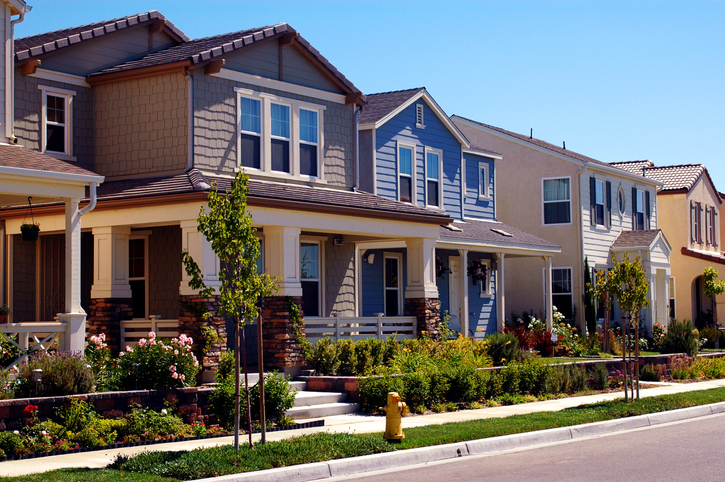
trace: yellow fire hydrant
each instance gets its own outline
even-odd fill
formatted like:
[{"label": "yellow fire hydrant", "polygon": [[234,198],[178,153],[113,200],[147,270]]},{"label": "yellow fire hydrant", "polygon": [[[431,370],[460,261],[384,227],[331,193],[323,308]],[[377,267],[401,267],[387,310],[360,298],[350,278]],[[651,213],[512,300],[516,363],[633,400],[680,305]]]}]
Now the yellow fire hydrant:
[{"label": "yellow fire hydrant", "polygon": [[407,406],[405,402],[401,402],[401,398],[397,392],[388,392],[387,405],[384,407],[380,407],[380,409],[386,412],[386,429],[383,437],[388,440],[400,440],[405,438],[402,429],[402,418],[408,411]]}]

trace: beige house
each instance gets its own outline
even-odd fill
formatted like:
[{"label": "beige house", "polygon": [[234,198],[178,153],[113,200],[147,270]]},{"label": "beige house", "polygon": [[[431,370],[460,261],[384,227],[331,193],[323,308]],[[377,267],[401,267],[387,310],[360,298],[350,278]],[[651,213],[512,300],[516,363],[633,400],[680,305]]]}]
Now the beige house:
[{"label": "beige house", "polygon": [[[616,163],[612,165],[661,182],[657,197],[660,212],[659,225],[674,248],[671,257],[670,300],[670,317],[678,319],[690,319],[703,325],[712,319],[713,303],[703,293],[703,273],[705,268],[712,267],[721,272],[720,279],[725,275],[725,259],[721,247],[722,228],[719,217],[722,199],[703,164],[667,166],[655,166],[651,160]],[[725,320],[725,295],[717,298],[718,320]]]},{"label": "beige house", "polygon": [[631,259],[641,256],[650,284],[650,307],[644,311],[644,324],[649,330],[654,320],[666,325],[668,317],[669,258],[671,249],[664,235],[658,228],[658,211],[656,191],[661,182],[640,176],[544,141],[453,115],[452,120],[476,148],[500,153],[500,159],[496,159],[496,182],[498,186],[496,215],[498,219],[561,246],[561,253],[553,256],[551,282],[545,279],[545,262],[541,259],[516,259],[507,264],[505,277],[510,287],[507,293],[509,312],[519,316],[524,310],[539,315],[544,312],[547,290],[551,289],[554,306],[579,327],[584,328],[585,259],[592,273],[611,267],[613,256],[620,261],[626,252]]}]

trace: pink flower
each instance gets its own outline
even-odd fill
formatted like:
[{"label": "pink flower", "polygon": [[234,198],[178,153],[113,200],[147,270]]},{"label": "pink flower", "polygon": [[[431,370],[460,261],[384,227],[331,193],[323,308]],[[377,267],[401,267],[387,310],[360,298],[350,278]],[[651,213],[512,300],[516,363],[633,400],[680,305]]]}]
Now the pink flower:
[{"label": "pink flower", "polygon": [[183,374],[182,373],[179,377],[180,380],[183,381],[185,380],[185,375]]},{"label": "pink flower", "polygon": [[172,378],[177,379],[179,378],[179,374],[175,372],[172,374]]},{"label": "pink flower", "polygon": [[139,347],[144,347],[147,341],[145,338],[141,338],[138,343]]},{"label": "pink flower", "polygon": [[121,351],[120,353],[119,351],[119,356],[124,356],[125,354],[125,352]]},{"label": "pink flower", "polygon": [[176,372],[177,369],[175,365],[173,365],[169,367],[169,370],[172,372]]},{"label": "pink flower", "polygon": [[153,340],[157,337],[156,336],[155,332],[151,331],[153,332],[149,332],[149,337],[152,341]]},{"label": "pink flower", "polygon": [[175,349],[174,351],[174,355],[178,355],[179,354],[178,350]]}]

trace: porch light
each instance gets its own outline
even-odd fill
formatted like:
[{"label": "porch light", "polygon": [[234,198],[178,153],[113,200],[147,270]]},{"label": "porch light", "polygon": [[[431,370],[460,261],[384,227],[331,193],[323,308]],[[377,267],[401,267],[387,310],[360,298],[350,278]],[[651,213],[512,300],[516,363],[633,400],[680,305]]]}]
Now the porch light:
[{"label": "porch light", "polygon": [[33,382],[35,387],[35,391],[36,395],[38,394],[41,381],[42,381],[43,371],[42,369],[33,369],[32,372],[31,379]]},{"label": "porch light", "polygon": [[373,253],[369,253],[371,254],[368,254],[366,259],[368,264],[371,264],[371,266],[374,262],[375,254]]}]

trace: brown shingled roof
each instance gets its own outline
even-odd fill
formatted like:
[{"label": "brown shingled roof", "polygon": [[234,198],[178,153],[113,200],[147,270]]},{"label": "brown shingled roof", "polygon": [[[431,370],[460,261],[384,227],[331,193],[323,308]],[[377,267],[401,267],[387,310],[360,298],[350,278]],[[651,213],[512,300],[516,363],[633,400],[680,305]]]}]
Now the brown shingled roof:
[{"label": "brown shingled roof", "polygon": [[479,242],[495,244],[505,244],[548,249],[560,248],[555,244],[508,225],[496,221],[470,220],[470,219],[465,222],[457,222],[450,226],[442,226],[440,229],[440,240],[449,240]]},{"label": "brown shingled roof", "polygon": [[614,249],[639,248],[650,247],[656,238],[662,233],[660,229],[654,230],[644,230],[622,231],[612,245],[613,250]]},{"label": "brown shingled roof", "polygon": [[425,90],[424,87],[366,95],[368,103],[361,114],[359,120],[360,124],[375,123],[395,110],[417,94]]},{"label": "brown shingled roof", "polygon": [[80,175],[85,175],[98,176],[96,173],[83,169],[72,163],[61,160],[28,148],[15,145],[0,145],[0,166],[5,167],[24,169],[29,169],[46,172]]},{"label": "brown shingled roof", "polygon": [[116,31],[157,20],[163,21],[166,28],[179,41],[184,42],[190,40],[186,35],[157,11],[153,10],[148,12],[90,24],[36,35],[17,39],[14,42],[17,61],[21,61],[81,42],[97,38]]}]

